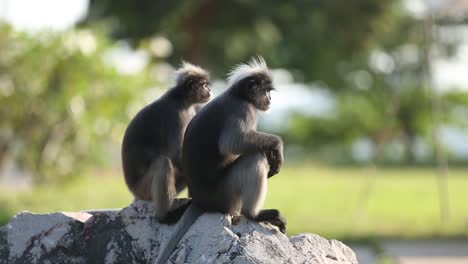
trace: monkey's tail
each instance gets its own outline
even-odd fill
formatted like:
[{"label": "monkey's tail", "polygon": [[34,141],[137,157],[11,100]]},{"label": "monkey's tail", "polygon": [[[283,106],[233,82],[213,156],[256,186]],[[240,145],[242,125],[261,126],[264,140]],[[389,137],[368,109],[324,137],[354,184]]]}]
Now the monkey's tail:
[{"label": "monkey's tail", "polygon": [[156,264],[165,264],[176,247],[178,243],[193,224],[197,219],[200,216],[205,212],[197,206],[192,202],[186,210],[181,218],[177,224],[174,231],[172,235],[160,252],[159,256],[156,260]]}]

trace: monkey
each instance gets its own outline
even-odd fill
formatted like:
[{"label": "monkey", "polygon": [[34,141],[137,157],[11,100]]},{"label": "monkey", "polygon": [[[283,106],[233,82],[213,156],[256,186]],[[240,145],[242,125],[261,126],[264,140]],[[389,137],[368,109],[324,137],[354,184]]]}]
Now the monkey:
[{"label": "monkey", "polygon": [[283,160],[283,142],[279,136],[257,131],[257,120],[259,111],[265,111],[270,108],[271,100],[270,92],[274,90],[272,79],[268,68],[263,58],[259,57],[252,59],[249,63],[239,65],[232,70],[228,77],[228,89],[202,108],[190,122],[185,133],[182,152],[182,162],[183,170],[188,180],[188,189],[192,199],[191,204],[179,221],[171,238],[161,252],[156,263],[165,263],[181,238],[202,212],[217,212],[234,215],[240,214],[250,219],[260,222],[268,222],[278,227],[284,234],[286,226],[286,220],[277,209],[262,210],[267,190],[267,179],[279,173]]},{"label": "monkey", "polygon": [[187,185],[186,179],[183,174],[181,163],[181,151],[185,130],[189,122],[195,114],[195,107],[209,101],[212,95],[209,80],[209,73],[200,67],[183,61],[182,66],[176,70],[176,76],[175,85],[166,92],[158,99],[141,109],[130,122],[124,134],[121,151],[122,159],[122,164],[126,185],[136,199],[152,201],[155,211],[155,218],[163,223],[173,223],[177,221],[185,209],[170,210],[176,197]]}]

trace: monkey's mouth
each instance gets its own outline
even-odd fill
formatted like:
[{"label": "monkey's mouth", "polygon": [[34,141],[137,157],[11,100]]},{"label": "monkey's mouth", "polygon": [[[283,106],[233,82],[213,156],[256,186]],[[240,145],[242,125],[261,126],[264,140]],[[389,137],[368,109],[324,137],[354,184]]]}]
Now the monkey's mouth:
[{"label": "monkey's mouth", "polygon": [[266,112],[270,110],[270,104],[269,103],[267,104],[262,105],[261,109],[259,110]]},{"label": "monkey's mouth", "polygon": [[209,102],[212,98],[212,93],[210,92],[209,94],[202,99],[203,103]]}]

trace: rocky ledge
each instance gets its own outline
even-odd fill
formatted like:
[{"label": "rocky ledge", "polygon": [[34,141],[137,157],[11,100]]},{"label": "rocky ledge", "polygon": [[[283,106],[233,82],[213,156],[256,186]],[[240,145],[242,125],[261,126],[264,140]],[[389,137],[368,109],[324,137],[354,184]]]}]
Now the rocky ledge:
[{"label": "rocky ledge", "polygon": [[[64,212],[41,215],[24,212],[17,215],[5,226],[0,228],[0,264],[13,263],[150,263],[155,261],[163,244],[170,236],[175,227],[161,224],[154,220],[152,207],[148,202],[137,201],[122,210],[106,210],[86,212]],[[261,224],[242,218],[233,225],[230,217],[216,213],[206,213],[199,218],[180,242],[170,258],[170,263],[335,263],[357,263],[356,257],[353,251],[341,242],[336,240],[328,240],[313,234],[301,234],[289,238],[277,230],[273,225]]]}]

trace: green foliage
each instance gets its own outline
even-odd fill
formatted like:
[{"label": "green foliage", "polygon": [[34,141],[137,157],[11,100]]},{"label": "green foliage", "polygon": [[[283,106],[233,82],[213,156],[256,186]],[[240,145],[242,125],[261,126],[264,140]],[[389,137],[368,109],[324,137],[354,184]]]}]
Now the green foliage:
[{"label": "green foliage", "polygon": [[446,122],[453,124],[466,130],[468,127],[468,93],[461,91],[453,91],[448,93],[443,96],[443,109],[448,113],[446,116]]},{"label": "green foliage", "polygon": [[110,146],[118,146],[124,129],[129,119],[127,112],[129,104],[140,98],[141,89],[150,86],[150,79],[147,72],[134,76],[125,76],[120,74],[112,67],[103,62],[102,57],[111,46],[106,38],[97,31],[87,30],[76,30],[60,34],[47,32],[30,35],[16,31],[7,25],[0,23],[0,169],[8,162],[12,161],[24,172],[32,174],[39,183],[52,179],[66,178],[90,167],[101,165],[108,158],[103,151]]},{"label": "green foliage", "polygon": [[[430,69],[429,48],[436,46],[442,56],[452,54],[456,43],[433,40],[429,38],[423,21],[408,14],[399,0],[387,0],[329,1],[325,0],[268,2],[258,1],[197,0],[188,2],[104,0],[90,0],[89,13],[81,25],[105,24],[114,38],[130,40],[135,46],[146,47],[154,36],[163,36],[173,44],[173,53],[166,59],[170,62],[178,62],[181,58],[205,65],[217,76],[223,76],[229,68],[253,55],[260,54],[266,58],[270,66],[285,69],[292,73],[297,81],[307,83],[313,81],[330,90],[336,98],[336,112],[323,117],[295,114],[283,134],[287,142],[302,146],[313,151],[323,147],[341,148],[340,152],[346,152],[351,144],[358,139],[369,139],[376,150],[373,161],[382,159],[385,146],[399,141],[405,148],[404,161],[411,162],[415,160],[413,148],[417,139],[423,139],[427,145],[432,146],[432,96],[426,83],[427,73],[424,69]],[[444,104],[441,114],[444,122],[462,123],[462,99],[456,99]]]},{"label": "green foliage", "polygon": [[[398,141],[405,148],[402,162],[415,163],[414,147],[416,140],[423,140],[430,148],[434,147],[433,137],[434,131],[434,96],[439,96],[442,104],[435,117],[440,119],[441,124],[452,124],[466,126],[467,106],[467,92],[461,91],[441,94],[431,91],[434,87],[428,87],[426,79],[430,73],[425,70],[431,68],[429,57],[429,47],[433,46],[440,50],[444,50],[448,44],[441,41],[435,41],[427,38],[424,27],[423,22],[400,12],[387,12],[386,18],[391,17],[395,19],[392,23],[383,24],[380,31],[373,35],[375,45],[372,49],[368,50],[367,55],[353,60],[346,66],[347,70],[342,72],[347,88],[335,92],[337,109],[334,115],[323,117],[296,116],[285,133],[291,143],[307,146],[311,149],[341,145],[341,152],[345,152],[351,143],[363,138],[371,140],[374,150],[374,161],[382,160],[384,149]],[[433,157],[432,153],[428,153],[427,158]]]},{"label": "green foliage", "polygon": [[[437,46],[438,50],[453,49],[453,45],[431,41],[425,37],[423,23],[405,13],[399,0],[383,0],[331,1],[327,0],[267,2],[263,1],[225,0],[161,1],[91,0],[88,15],[76,30],[63,33],[41,33],[30,35],[15,31],[3,23],[0,28],[0,170],[11,159],[21,169],[34,174],[38,181],[62,178],[118,158],[120,138],[134,108],[141,105],[142,90],[152,85],[148,69],[137,75],[122,75],[101,60],[113,45],[103,32],[108,33],[115,39],[123,39],[132,42],[133,46],[151,51],[155,37],[167,38],[172,46],[172,53],[153,54],[152,63],[162,60],[178,64],[182,58],[204,65],[217,76],[224,76],[228,68],[257,54],[264,56],[272,67],[284,68],[291,72],[299,82],[316,82],[333,93],[337,106],[334,112],[324,117],[294,115],[283,135],[287,142],[302,146],[314,152],[330,146],[339,152],[347,154],[350,145],[358,139],[369,139],[376,150],[374,160],[380,160],[384,147],[395,141],[402,142],[406,148],[406,161],[414,160],[412,148],[416,140],[421,138],[432,145],[432,98],[424,82],[424,69],[429,68],[428,53],[429,46]],[[466,93],[454,92],[443,96],[442,112],[443,122],[468,127]],[[105,31],[93,30],[97,24]]]},{"label": "green foliage", "polygon": [[264,56],[272,67],[278,67],[294,70],[297,76],[307,81],[322,80],[334,89],[342,88],[343,80],[337,66],[339,62],[351,61],[365,54],[367,49],[373,45],[374,35],[385,27],[391,27],[393,20],[388,16],[393,16],[393,10],[398,8],[398,1],[394,0],[377,1],[373,0],[337,1],[320,0],[312,1],[237,1],[220,0],[170,1],[121,1],[91,0],[89,12],[84,24],[100,22],[109,25],[113,36],[120,39],[130,39],[136,46],[153,36],[160,35],[167,37],[174,46],[174,52],[168,60],[178,63],[181,58],[204,65],[220,76],[224,76],[225,72],[234,65],[258,54]]},{"label": "green foliage", "polygon": [[388,93],[388,90],[375,87],[368,90],[358,90],[338,94],[337,102],[339,106],[335,115],[324,117],[311,117],[300,115],[294,116],[285,137],[292,143],[306,144],[309,148],[326,146],[332,144],[343,144],[347,146],[361,138],[368,138],[376,145],[384,144],[394,139],[407,140],[407,136],[428,135],[431,131],[431,99],[427,91],[423,89],[410,87],[401,90],[395,94]]}]

